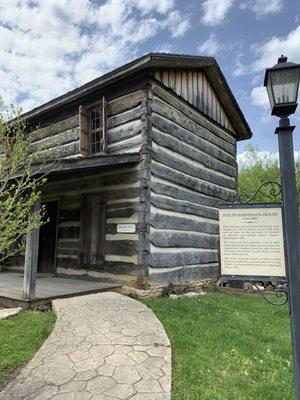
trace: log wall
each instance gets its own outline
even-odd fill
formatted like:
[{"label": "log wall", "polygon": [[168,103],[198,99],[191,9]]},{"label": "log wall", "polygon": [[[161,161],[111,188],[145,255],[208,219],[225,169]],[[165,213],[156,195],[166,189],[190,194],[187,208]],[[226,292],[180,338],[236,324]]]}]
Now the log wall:
[{"label": "log wall", "polygon": [[[71,275],[88,275],[95,278],[103,273],[126,275],[135,275],[139,273],[140,268],[138,264],[138,235],[139,187],[139,167],[136,166],[82,176],[69,178],[61,181],[48,182],[43,194],[44,199],[59,198],[60,202],[60,209],[58,233],[57,262],[57,273]],[[79,258],[80,250],[80,213],[82,201],[82,195],[88,193],[98,193],[106,203],[105,230],[104,263],[97,265],[82,265]],[[122,223],[136,224],[136,233],[130,234],[117,234],[117,225]]]},{"label": "log wall", "polygon": [[[42,196],[43,202],[57,200],[59,204],[59,213],[56,266],[58,275],[93,278],[112,277],[132,276],[132,281],[136,283],[136,276],[144,271],[139,264],[139,229],[140,193],[140,167],[138,165],[125,168],[77,174],[69,174],[59,178],[50,178],[43,189]],[[97,194],[105,204],[105,208],[101,209],[106,213],[101,217],[104,222],[104,236],[105,240],[104,247],[104,262],[88,265],[81,262],[82,243],[80,239],[82,226],[81,219],[82,206],[85,196],[90,193]],[[136,232],[128,234],[117,233],[117,224],[136,224]],[[13,260],[12,265],[6,265],[6,269],[23,270],[24,260],[24,254]],[[101,222],[97,229],[101,230]]]},{"label": "log wall", "polygon": [[[140,150],[143,143],[141,132],[141,121],[142,109],[141,104],[145,94],[144,89],[138,89],[128,93],[114,94],[114,97],[108,99],[107,112],[108,112],[107,125],[107,154],[123,154],[137,152]],[[56,116],[57,122],[48,121],[48,125],[33,131],[32,133],[33,141],[33,149],[40,149],[42,159],[57,157],[62,158],[70,158],[82,156],[80,152],[79,141],[80,137],[79,120],[79,108],[77,107],[71,111],[72,116],[63,114]]]},{"label": "log wall", "polygon": [[150,280],[158,282],[164,282],[191,279],[199,279],[214,276],[218,271],[218,242],[219,238],[218,213],[218,205],[223,202],[234,201],[236,194],[236,179],[237,171],[235,138],[224,129],[206,118],[186,103],[160,84],[153,82],[152,86],[153,96],[151,104],[152,112],[151,119],[152,123],[151,132],[152,143],[151,148],[151,175],[150,250],[148,260]]},{"label": "log wall", "polygon": [[[211,96],[215,109],[210,116],[200,112],[190,98],[194,85],[180,93],[181,98],[175,94],[171,84],[173,78],[161,75],[162,83],[152,79],[149,87],[137,87],[132,91],[123,91],[108,98],[107,153],[114,154],[140,152],[140,164],[135,166],[65,174],[50,178],[43,191],[43,200],[59,200],[60,206],[57,253],[57,272],[62,275],[85,276],[100,278],[106,275],[131,276],[136,281],[136,275],[148,275],[151,282],[163,282],[205,278],[217,275],[219,266],[218,257],[219,228],[218,223],[218,204],[235,200],[237,170],[235,133],[229,133],[231,128],[216,100]],[[82,194],[99,193],[105,205],[105,242],[103,263],[96,265],[82,265],[80,258],[80,229]],[[34,147],[42,144],[51,152],[59,147],[66,157],[79,157],[79,114],[73,112],[64,119],[58,119],[34,132]],[[136,232],[129,234],[117,234],[117,224],[136,224]]]}]

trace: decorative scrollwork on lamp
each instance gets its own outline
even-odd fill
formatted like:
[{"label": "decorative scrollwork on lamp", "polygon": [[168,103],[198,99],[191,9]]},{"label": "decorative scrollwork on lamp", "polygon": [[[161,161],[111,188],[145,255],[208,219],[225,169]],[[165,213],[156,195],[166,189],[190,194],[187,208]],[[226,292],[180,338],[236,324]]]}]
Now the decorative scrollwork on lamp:
[{"label": "decorative scrollwork on lamp", "polygon": [[[238,202],[244,204],[246,204],[252,202],[259,194],[267,198],[273,202],[276,202],[281,201],[281,197],[282,191],[281,185],[276,181],[267,181],[263,183],[262,183],[255,193],[249,197],[248,196],[244,194],[240,194],[238,197]],[[263,191],[264,187],[268,187],[268,191]]]}]

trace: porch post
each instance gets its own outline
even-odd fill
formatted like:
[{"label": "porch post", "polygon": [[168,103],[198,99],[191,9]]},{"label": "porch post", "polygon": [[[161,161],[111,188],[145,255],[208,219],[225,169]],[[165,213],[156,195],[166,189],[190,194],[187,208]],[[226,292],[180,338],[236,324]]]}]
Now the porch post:
[{"label": "porch post", "polygon": [[[24,270],[23,293],[23,298],[30,301],[35,299],[36,295],[36,289],[37,267],[38,261],[39,239],[39,228],[33,231],[27,235],[26,241],[25,260]],[[41,207],[41,201],[39,198],[34,205],[31,212],[32,214],[39,211]]]}]

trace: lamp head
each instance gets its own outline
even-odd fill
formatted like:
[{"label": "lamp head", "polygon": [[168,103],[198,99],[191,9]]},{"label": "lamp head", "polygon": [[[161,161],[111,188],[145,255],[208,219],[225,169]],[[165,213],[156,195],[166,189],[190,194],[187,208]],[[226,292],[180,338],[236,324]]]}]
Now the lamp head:
[{"label": "lamp head", "polygon": [[297,104],[300,75],[300,64],[296,64],[288,61],[287,57],[282,55],[278,60],[278,63],[271,68],[266,69],[264,85],[266,87],[272,111],[272,115],[275,115],[279,117],[285,117],[294,113],[297,107],[298,103]]}]

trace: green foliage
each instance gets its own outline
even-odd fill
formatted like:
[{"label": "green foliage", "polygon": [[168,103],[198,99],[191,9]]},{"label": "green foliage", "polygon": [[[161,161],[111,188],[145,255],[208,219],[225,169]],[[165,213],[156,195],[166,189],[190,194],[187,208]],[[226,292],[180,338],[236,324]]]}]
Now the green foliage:
[{"label": "green foliage", "polygon": [[51,311],[43,312],[24,311],[13,317],[0,321],[0,335],[1,339],[0,354],[0,390],[7,382],[15,371],[26,364],[34,355],[45,340],[49,335],[53,328],[55,320],[55,314]]},{"label": "green foliage", "polygon": [[[263,158],[259,154],[258,148],[251,145],[247,146],[245,161],[239,165],[238,184],[239,194],[243,194],[248,198],[254,194],[261,184],[267,181],[275,181],[280,183],[280,177],[279,164],[276,158],[272,157],[270,153],[266,153]],[[261,193],[253,200],[256,202],[268,202],[281,201],[280,197],[275,198],[269,195],[268,191],[270,186],[263,189],[263,193]],[[296,178],[297,185],[298,201],[300,200],[300,158],[295,160]]]},{"label": "green foliage", "polygon": [[130,293],[129,296],[131,298],[138,301],[140,300],[140,298],[138,294],[134,292],[135,293]]},{"label": "green foliage", "polygon": [[42,170],[42,163],[35,171],[34,175],[32,169],[33,165],[39,160],[42,149],[33,149],[31,135],[26,134],[26,127],[24,122],[20,117],[20,112],[12,107],[6,108],[0,102],[0,263],[4,261],[6,258],[14,255],[25,248],[25,241],[26,235],[40,226],[43,222],[44,211],[42,208],[39,212],[30,213],[34,204],[40,197],[40,191],[41,185],[45,183],[45,174],[40,173]]},{"label": "green foliage", "polygon": [[270,306],[258,295],[248,295],[236,296],[209,292],[207,295],[195,298],[186,298],[174,300],[164,298],[148,300],[145,302],[155,313],[164,326],[171,342],[173,367],[172,374],[172,400],[178,400],[290,400],[293,396],[293,384],[292,357],[289,314],[287,306],[277,307]]}]

